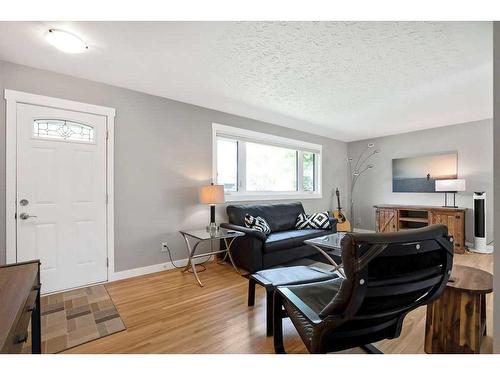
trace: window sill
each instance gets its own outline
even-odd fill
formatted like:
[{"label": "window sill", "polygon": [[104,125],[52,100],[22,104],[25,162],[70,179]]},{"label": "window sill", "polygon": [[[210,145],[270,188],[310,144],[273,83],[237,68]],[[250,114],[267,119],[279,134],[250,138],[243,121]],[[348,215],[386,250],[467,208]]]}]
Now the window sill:
[{"label": "window sill", "polygon": [[306,193],[295,193],[291,194],[281,193],[268,193],[264,194],[225,194],[225,202],[234,202],[257,201],[282,200],[312,199],[321,199],[323,194],[317,193],[312,194]]}]

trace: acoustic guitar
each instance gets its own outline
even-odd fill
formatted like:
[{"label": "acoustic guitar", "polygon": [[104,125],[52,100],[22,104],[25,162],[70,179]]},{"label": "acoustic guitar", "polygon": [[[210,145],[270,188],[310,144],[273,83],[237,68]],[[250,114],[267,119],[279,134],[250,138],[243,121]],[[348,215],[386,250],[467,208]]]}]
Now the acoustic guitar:
[{"label": "acoustic guitar", "polygon": [[337,224],[337,231],[342,232],[350,232],[351,230],[351,225],[342,211],[342,209],[340,203],[340,193],[338,188],[336,188],[335,195],[336,193],[337,201],[337,209],[333,211],[333,217],[337,219],[338,223]]}]

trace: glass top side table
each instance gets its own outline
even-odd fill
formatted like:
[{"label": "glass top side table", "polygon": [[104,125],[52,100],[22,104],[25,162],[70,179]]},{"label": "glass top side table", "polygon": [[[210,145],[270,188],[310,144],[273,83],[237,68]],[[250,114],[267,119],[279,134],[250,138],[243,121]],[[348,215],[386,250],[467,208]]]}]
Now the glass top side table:
[{"label": "glass top side table", "polygon": [[341,240],[345,235],[344,231],[332,234],[319,237],[303,241],[304,243],[314,248],[319,251],[322,255],[326,257],[331,264],[335,267],[333,271],[338,271],[345,278],[345,274],[342,269],[342,264],[337,264],[330,255],[332,255],[341,257]]},{"label": "glass top side table", "polygon": [[[186,266],[181,272],[185,272],[191,268],[194,276],[200,287],[204,287],[197,273],[195,264],[193,261],[194,259],[211,255],[224,254],[229,257],[229,259],[236,272],[239,273],[239,271],[233,260],[231,253],[231,246],[235,239],[245,235],[245,233],[233,230],[229,230],[221,228],[216,232],[210,232],[204,229],[180,231],[185,241],[188,253],[188,262]],[[200,243],[207,241],[213,241],[215,240],[223,240],[226,248],[221,250],[199,254],[195,254],[197,248]],[[188,240],[190,239],[195,242],[192,243]]]}]

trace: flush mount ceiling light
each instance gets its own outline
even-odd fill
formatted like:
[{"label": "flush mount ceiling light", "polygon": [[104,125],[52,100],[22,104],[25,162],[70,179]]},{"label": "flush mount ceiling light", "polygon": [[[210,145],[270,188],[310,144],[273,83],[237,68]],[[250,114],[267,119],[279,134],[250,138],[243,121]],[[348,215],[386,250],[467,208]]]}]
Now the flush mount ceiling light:
[{"label": "flush mount ceiling light", "polygon": [[88,47],[81,38],[76,35],[66,31],[57,29],[50,29],[45,36],[48,42],[55,47],[63,52],[75,54],[85,51]]}]

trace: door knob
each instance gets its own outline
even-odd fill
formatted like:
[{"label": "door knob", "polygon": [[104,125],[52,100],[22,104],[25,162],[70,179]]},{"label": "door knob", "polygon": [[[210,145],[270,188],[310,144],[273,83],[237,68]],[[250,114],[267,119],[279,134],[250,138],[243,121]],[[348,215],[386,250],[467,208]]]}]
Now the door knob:
[{"label": "door knob", "polygon": [[29,218],[35,218],[38,216],[32,215],[27,214],[29,213],[21,213],[19,216],[21,220],[27,220]]}]

